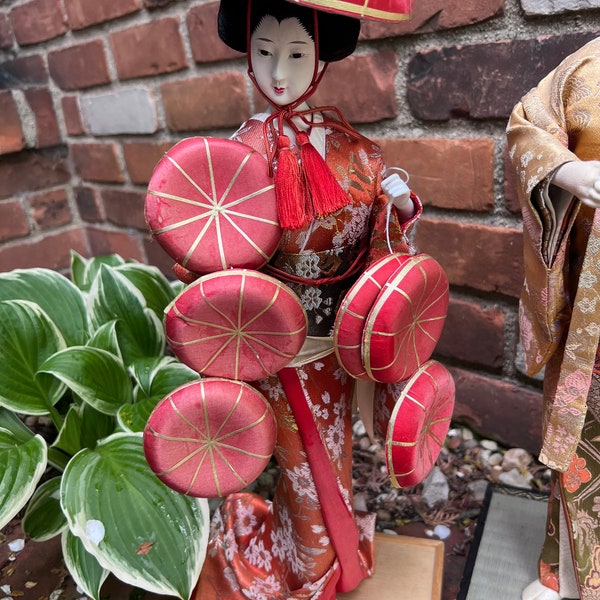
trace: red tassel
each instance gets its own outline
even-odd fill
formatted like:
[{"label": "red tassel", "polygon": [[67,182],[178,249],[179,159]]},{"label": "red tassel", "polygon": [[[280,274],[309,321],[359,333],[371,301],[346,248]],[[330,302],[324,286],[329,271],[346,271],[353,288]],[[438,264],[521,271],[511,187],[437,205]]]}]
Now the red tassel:
[{"label": "red tassel", "polygon": [[348,196],[341,187],[326,163],[317,150],[310,142],[306,132],[301,132],[296,136],[301,148],[301,159],[302,169],[308,192],[312,202],[315,214],[320,217],[328,215],[338,210],[349,203]]},{"label": "red tassel", "polygon": [[290,139],[284,135],[279,135],[278,140],[277,167],[275,175],[275,190],[280,226],[285,229],[295,229],[306,225],[313,216],[307,213],[305,192],[297,159],[290,148]]}]

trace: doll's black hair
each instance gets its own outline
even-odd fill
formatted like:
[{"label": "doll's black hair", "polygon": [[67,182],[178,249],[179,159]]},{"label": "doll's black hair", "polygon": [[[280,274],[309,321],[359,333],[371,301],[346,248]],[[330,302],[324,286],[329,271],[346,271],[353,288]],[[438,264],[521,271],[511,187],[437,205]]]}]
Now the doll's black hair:
[{"label": "doll's black hair", "polygon": [[[248,52],[247,30],[248,1],[250,4],[250,32],[254,30],[264,16],[270,15],[280,21],[286,18],[296,17],[314,41],[314,9],[286,0],[221,0],[218,15],[218,34],[222,41],[231,48],[240,52]],[[338,61],[350,55],[356,47],[360,30],[360,21],[355,18],[316,10],[319,42],[319,60],[326,62]]]}]

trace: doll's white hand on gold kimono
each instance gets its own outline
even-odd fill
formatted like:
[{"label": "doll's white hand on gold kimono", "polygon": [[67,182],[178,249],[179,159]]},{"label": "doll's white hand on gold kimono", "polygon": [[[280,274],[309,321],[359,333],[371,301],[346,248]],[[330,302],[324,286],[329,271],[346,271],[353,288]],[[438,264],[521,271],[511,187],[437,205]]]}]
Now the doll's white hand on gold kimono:
[{"label": "doll's white hand on gold kimono", "polygon": [[600,161],[580,161],[576,160],[564,164],[557,169],[551,179],[551,183],[569,192],[579,199],[585,204],[593,208],[600,208]]}]

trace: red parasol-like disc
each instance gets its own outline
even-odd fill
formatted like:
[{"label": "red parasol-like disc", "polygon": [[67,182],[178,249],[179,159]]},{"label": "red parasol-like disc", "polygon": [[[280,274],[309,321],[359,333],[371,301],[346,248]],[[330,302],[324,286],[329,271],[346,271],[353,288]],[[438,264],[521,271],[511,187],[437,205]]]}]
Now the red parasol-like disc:
[{"label": "red parasol-like disc", "polygon": [[362,335],[365,322],[374,302],[390,277],[411,257],[407,254],[390,254],[378,260],[365,271],[348,291],[341,304],[336,317],[333,336],[335,353],[341,366],[353,377],[359,379],[369,379],[362,360]]},{"label": "red parasol-like disc", "polygon": [[290,0],[290,1],[315,9],[367,20],[389,21],[394,22],[407,20],[411,18],[413,7],[413,0]]},{"label": "red parasol-like disc", "polygon": [[390,396],[395,402],[388,428],[385,443],[386,462],[391,481],[394,487],[402,488],[411,487],[418,484],[427,476],[438,457],[448,431],[455,401],[455,384],[448,370],[441,364],[433,359],[421,366],[407,382],[392,384],[378,384],[375,393]]},{"label": "red parasol-like disc", "polygon": [[153,236],[165,251],[178,263],[194,273],[203,274],[230,268],[260,268],[269,260],[277,248],[282,232],[279,226],[273,180],[269,175],[267,160],[247,145],[227,139],[200,137],[191,137],[183,140],[170,149],[158,163],[149,182],[145,205],[145,217]]},{"label": "red parasol-like disc", "polygon": [[208,378],[180,386],[159,403],[150,416],[144,432],[144,452],[149,465],[163,483],[181,493],[197,497],[212,498],[225,496],[243,489],[260,475],[271,458],[276,443],[276,422],[270,406],[262,394],[246,383],[216,378]]},{"label": "red parasol-like disc", "polygon": [[204,375],[247,381],[254,381],[277,372],[294,358],[302,346],[306,337],[307,325],[306,314],[298,298],[291,289],[271,276],[256,271],[243,269],[231,269],[203,276],[190,285],[171,303],[166,312],[165,324],[168,343],[182,362]]},{"label": "red parasol-like disc", "polygon": [[431,356],[441,334],[447,313],[449,298],[449,288],[446,274],[437,261],[425,254],[413,256],[395,272],[379,294],[365,322],[362,341],[362,359],[368,377],[378,382],[391,383],[406,380]]}]

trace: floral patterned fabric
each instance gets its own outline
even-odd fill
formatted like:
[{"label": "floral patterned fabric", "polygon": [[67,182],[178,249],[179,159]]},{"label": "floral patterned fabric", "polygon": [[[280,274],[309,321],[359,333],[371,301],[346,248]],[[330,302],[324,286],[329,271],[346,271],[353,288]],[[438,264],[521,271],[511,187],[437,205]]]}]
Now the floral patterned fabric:
[{"label": "floral patterned fabric", "polygon": [[[287,598],[333,600],[340,577],[340,566],[325,521],[313,475],[314,465],[309,464],[295,418],[279,376],[275,375],[254,383],[270,402],[275,414],[278,428],[275,454],[281,473],[272,502],[250,493],[237,493],[226,498],[214,515],[207,556],[195,596],[196,600],[229,599],[273,600]],[[362,269],[390,251],[386,235],[387,197],[381,192],[381,180],[384,167],[380,149],[364,137],[352,137],[328,128],[325,132],[325,160],[350,198],[347,206],[302,228],[285,232],[278,251],[271,261],[272,274],[279,275],[298,295],[308,315],[310,336],[329,337],[339,303]],[[359,561],[367,577],[372,571],[375,515],[354,512],[352,496],[352,404],[355,381],[339,366],[333,350],[327,355],[295,367],[305,401],[309,406],[318,436],[328,456],[339,490],[357,531]],[[399,224],[395,212],[391,211],[389,240],[394,251],[411,252],[405,233],[421,212],[420,202],[414,196],[415,214],[408,223]],[[242,126],[234,138],[266,154],[262,120],[252,119]]]},{"label": "floral patterned fabric", "polygon": [[528,372],[533,375],[545,367],[543,441],[540,460],[554,469],[552,498],[549,507],[547,534],[540,561],[540,579],[546,586],[559,591],[559,558],[560,530],[558,526],[561,507],[566,517],[580,598],[600,600],[600,580],[598,570],[600,556],[598,515],[600,508],[600,457],[596,440],[600,434],[600,424],[594,416],[600,404],[600,380],[594,371],[598,372],[598,332],[600,328],[600,279],[596,274],[600,257],[600,213],[580,203],[549,183],[552,175],[559,166],[572,160],[600,160],[600,39],[596,39],[566,59],[521,100],[514,109],[507,128],[508,150],[517,173],[523,217],[525,276],[520,305],[520,329]]}]

